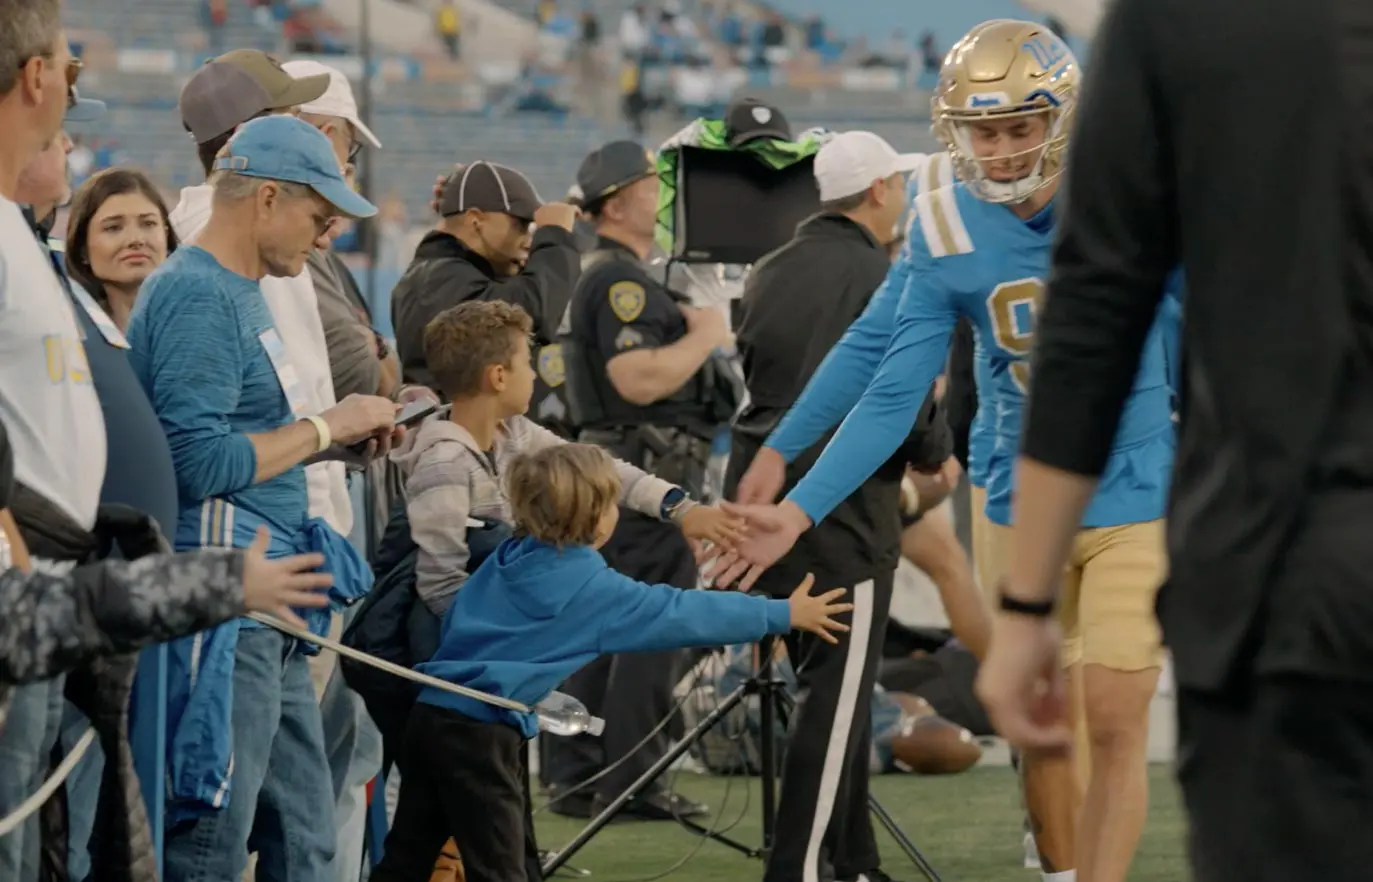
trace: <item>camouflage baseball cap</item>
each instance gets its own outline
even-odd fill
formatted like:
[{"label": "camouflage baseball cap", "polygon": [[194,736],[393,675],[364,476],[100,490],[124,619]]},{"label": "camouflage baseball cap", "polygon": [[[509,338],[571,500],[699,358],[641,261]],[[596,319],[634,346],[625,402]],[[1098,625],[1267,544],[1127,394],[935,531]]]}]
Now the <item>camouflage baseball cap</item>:
[{"label": "camouflage baseball cap", "polygon": [[199,144],[205,143],[266,112],[289,109],[318,99],[329,87],[329,75],[322,74],[295,79],[273,57],[259,50],[238,49],[210,60],[193,74],[181,91],[179,105],[184,126]]}]

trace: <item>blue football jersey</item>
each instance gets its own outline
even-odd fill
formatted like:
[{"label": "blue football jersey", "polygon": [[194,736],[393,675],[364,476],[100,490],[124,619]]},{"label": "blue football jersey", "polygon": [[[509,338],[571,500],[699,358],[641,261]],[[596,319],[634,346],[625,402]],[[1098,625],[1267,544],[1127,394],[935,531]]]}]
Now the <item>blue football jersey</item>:
[{"label": "blue football jersey", "polygon": [[1182,317],[1183,282],[1181,270],[1177,270],[1169,278],[1164,299],[1160,305],[1158,321],[1161,327],[1165,352],[1166,370],[1170,387],[1175,395],[1180,391],[1181,375],[1181,342],[1180,337]]},{"label": "blue football jersey", "polygon": [[975,340],[974,359],[974,382],[978,398],[977,409],[969,429],[967,478],[970,484],[977,487],[985,487],[996,438],[994,427],[995,405],[991,398],[993,393],[990,380],[990,360],[978,334]]},{"label": "blue football jersey", "polygon": [[[991,453],[987,462],[987,516],[996,523],[1009,524],[1013,465],[1021,432],[1037,310],[1043,296],[1053,237],[1052,207],[1026,222],[1004,206],[982,202],[959,184],[920,195],[910,241],[908,282],[896,309],[895,324],[886,353],[867,388],[819,460],[788,497],[817,523],[892,454],[909,432],[926,391],[943,367],[952,330],[961,315],[970,319],[987,362],[983,410],[990,405]],[[1150,336],[1133,389],[1121,419],[1112,456],[1082,525],[1107,526],[1154,520],[1163,513],[1174,442],[1162,336],[1157,326]]]}]

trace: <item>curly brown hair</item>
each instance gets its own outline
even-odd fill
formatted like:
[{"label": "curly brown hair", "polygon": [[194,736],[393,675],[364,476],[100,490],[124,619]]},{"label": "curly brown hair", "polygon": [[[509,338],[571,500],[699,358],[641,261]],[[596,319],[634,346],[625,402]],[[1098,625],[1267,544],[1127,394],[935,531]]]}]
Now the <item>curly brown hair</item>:
[{"label": "curly brown hair", "polygon": [[426,364],[439,389],[449,401],[478,395],[482,390],[482,378],[487,368],[494,365],[510,366],[518,346],[527,345],[533,329],[531,318],[521,307],[501,301],[468,301],[441,312],[424,329],[424,347]]}]

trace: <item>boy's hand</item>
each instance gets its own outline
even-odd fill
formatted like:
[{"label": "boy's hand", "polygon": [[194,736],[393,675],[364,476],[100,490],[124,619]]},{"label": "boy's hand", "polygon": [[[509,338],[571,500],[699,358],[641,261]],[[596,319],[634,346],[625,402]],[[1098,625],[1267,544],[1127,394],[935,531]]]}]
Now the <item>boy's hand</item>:
[{"label": "boy's hand", "polygon": [[314,571],[324,564],[324,555],[313,553],[268,560],[265,555],[269,544],[269,534],[266,528],[259,528],[253,542],[245,551],[244,576],[244,603],[247,611],[267,613],[297,627],[306,628],[305,623],[292,611],[291,607],[319,608],[327,605],[329,600],[324,591],[333,584],[332,574]]},{"label": "boy's hand", "polygon": [[696,505],[684,514],[679,521],[680,530],[688,540],[711,543],[716,549],[733,550],[747,533],[747,523],[743,518],[731,515],[714,506]]},{"label": "boy's hand", "polygon": [[854,606],[850,603],[838,603],[838,599],[847,593],[846,589],[838,588],[817,596],[811,596],[810,591],[814,583],[814,576],[809,573],[789,598],[792,629],[812,632],[830,644],[838,644],[838,639],[832,632],[849,632],[849,626],[834,621],[832,616],[851,611]]}]

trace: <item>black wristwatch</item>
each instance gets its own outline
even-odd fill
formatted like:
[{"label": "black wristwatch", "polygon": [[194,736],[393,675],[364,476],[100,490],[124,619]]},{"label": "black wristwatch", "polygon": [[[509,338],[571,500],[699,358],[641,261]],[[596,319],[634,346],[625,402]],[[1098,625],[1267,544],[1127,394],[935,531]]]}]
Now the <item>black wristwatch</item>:
[{"label": "black wristwatch", "polygon": [[698,504],[693,500],[680,488],[674,487],[666,493],[660,506],[660,518],[664,521],[674,523],[680,523],[681,518]]},{"label": "black wristwatch", "polygon": [[1010,613],[1038,618],[1047,618],[1055,615],[1056,603],[1053,599],[1040,601],[1028,601],[1009,596],[1004,593],[1004,587],[998,591],[998,606],[1001,611]]}]

